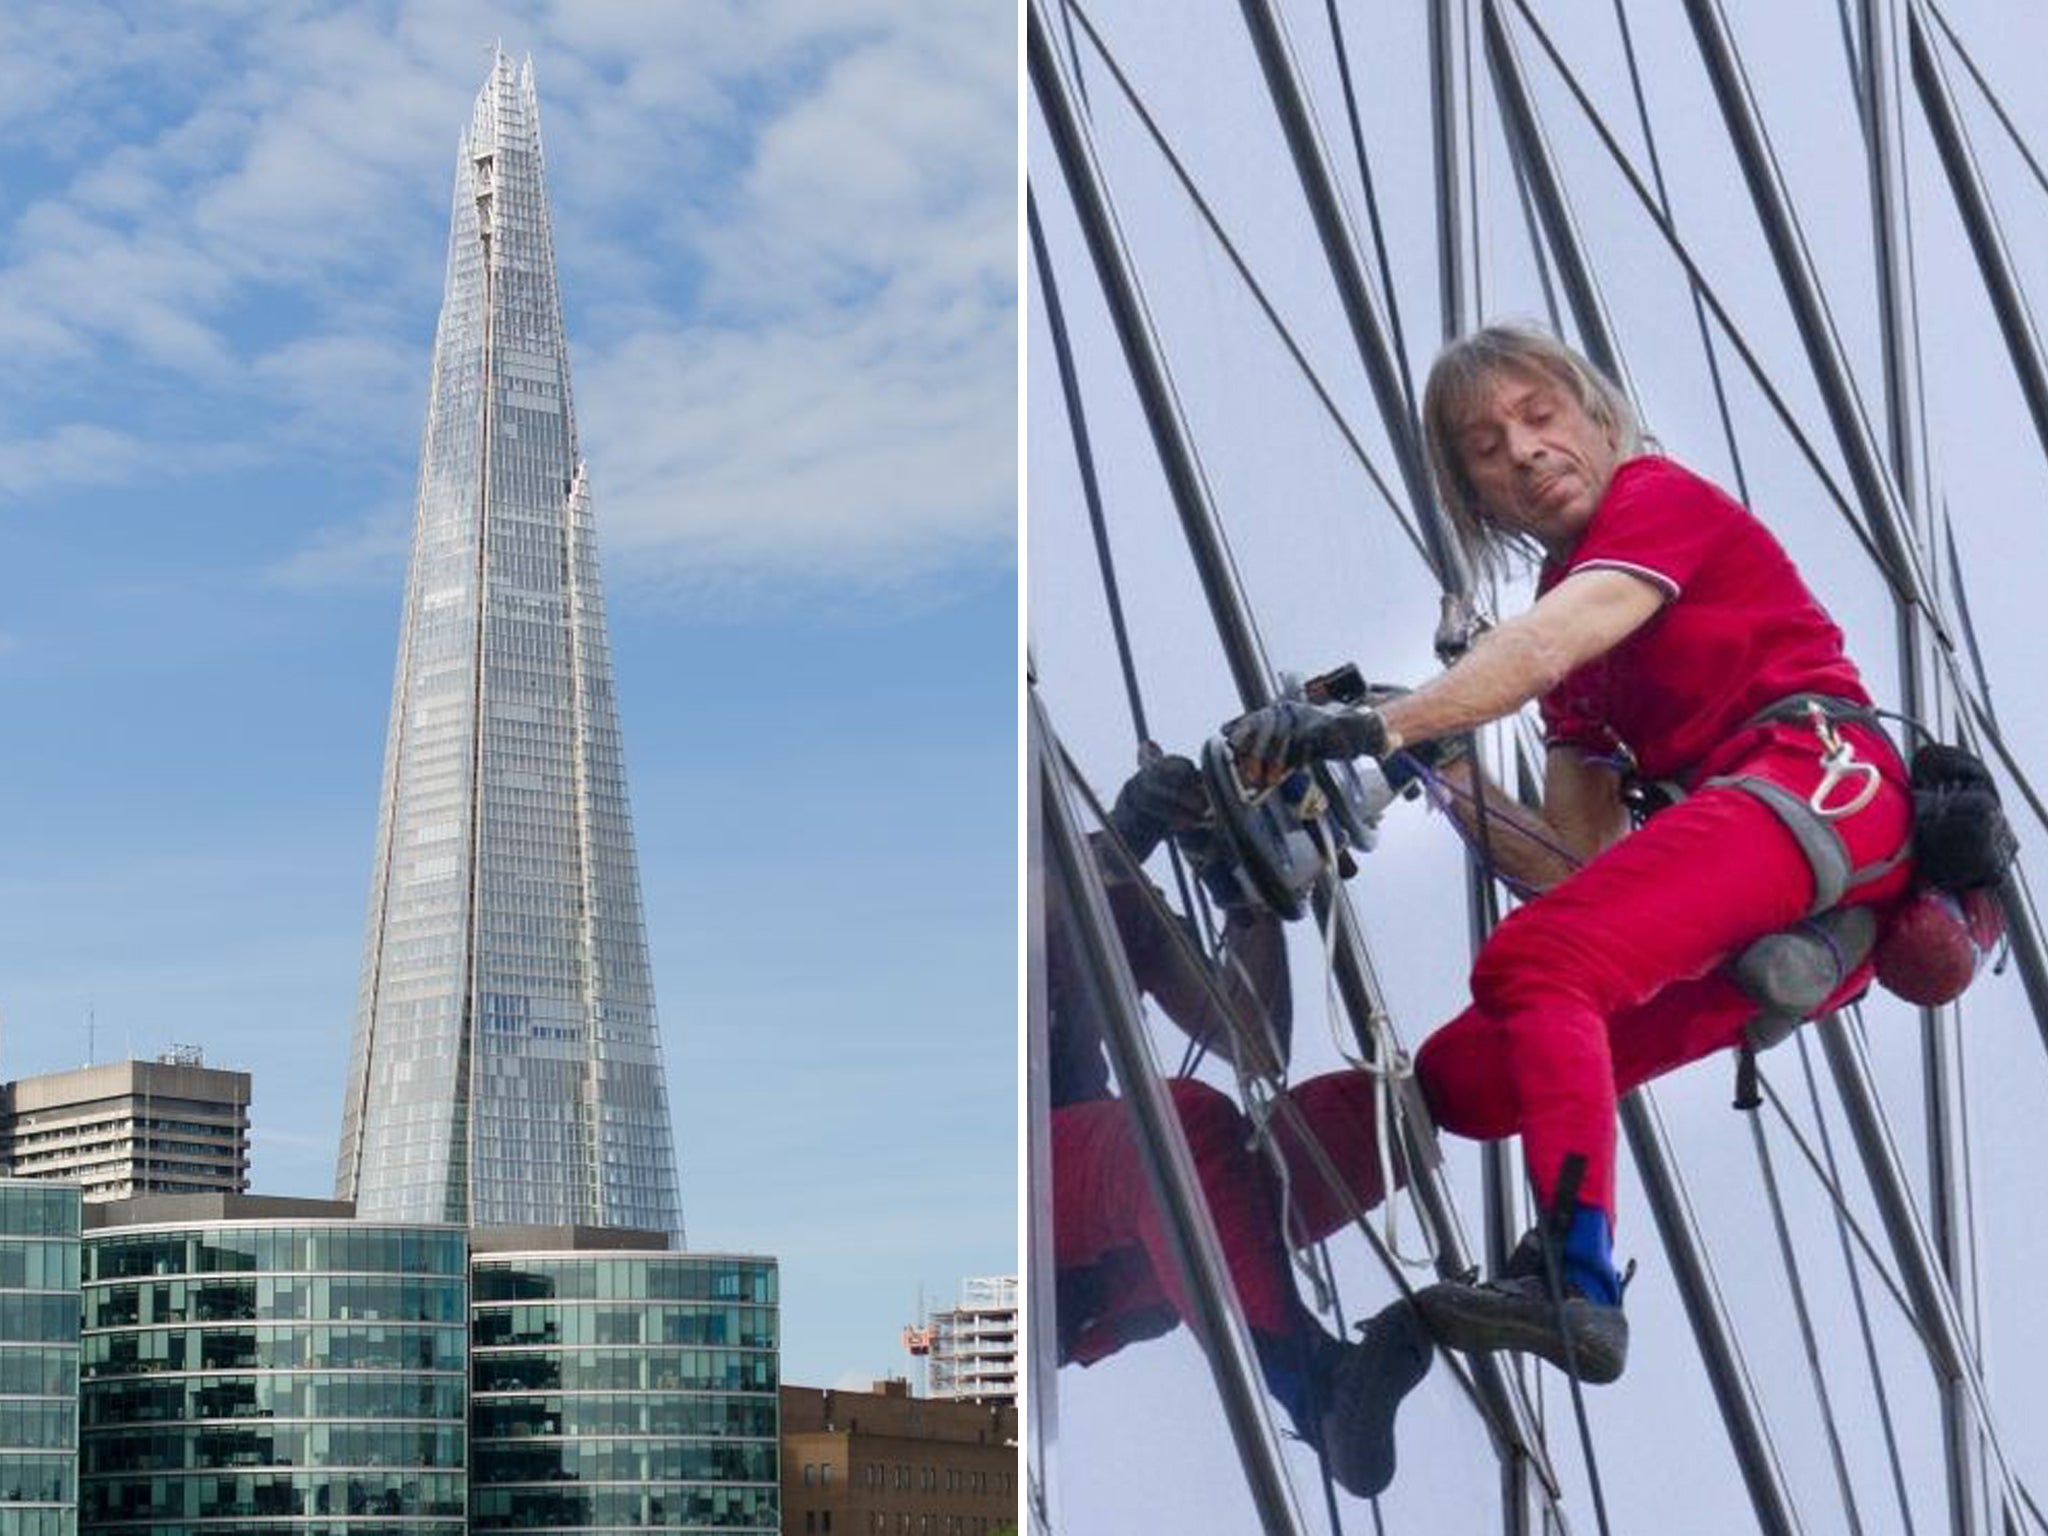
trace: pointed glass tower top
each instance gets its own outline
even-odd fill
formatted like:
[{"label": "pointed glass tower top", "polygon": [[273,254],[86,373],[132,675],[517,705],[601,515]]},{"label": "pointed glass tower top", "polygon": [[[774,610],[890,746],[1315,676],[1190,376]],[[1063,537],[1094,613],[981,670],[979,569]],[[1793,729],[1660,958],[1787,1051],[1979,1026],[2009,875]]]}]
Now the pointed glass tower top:
[{"label": "pointed glass tower top", "polygon": [[336,1189],[371,1219],[624,1226],[683,1233],[587,484],[577,447],[532,74],[499,51],[458,151],[444,304],[437,330]]}]

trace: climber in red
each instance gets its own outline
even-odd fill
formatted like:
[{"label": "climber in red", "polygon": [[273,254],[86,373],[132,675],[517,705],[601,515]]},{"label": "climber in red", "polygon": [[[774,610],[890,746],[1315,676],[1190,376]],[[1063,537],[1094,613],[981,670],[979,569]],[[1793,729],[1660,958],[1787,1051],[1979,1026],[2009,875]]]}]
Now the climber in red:
[{"label": "climber in red", "polygon": [[[1520,553],[1541,563],[1534,606],[1483,635],[1462,660],[1424,686],[1372,708],[1334,709],[1283,700],[1226,727],[1245,784],[1258,788],[1310,759],[1371,755],[1466,732],[1539,700],[1548,746],[1540,817],[1488,794],[1489,853],[1497,868],[1544,892],[1515,911],[1483,945],[1472,971],[1473,1005],[1423,1044],[1416,1071],[1440,1127],[1477,1138],[1519,1135],[1540,1206],[1555,1219],[1559,1290],[1546,1279],[1542,1243],[1526,1243],[1502,1274],[1483,1284],[1437,1283],[1417,1295],[1438,1339],[1456,1348],[1531,1350],[1593,1382],[1620,1375],[1628,1340],[1612,1253],[1617,1095],[1662,1071],[1741,1042],[1759,1007],[1728,970],[1751,943],[1826,910],[1891,907],[1908,888],[1912,806],[1904,764],[1870,712],[1871,700],[1834,624],[1765,526],[1715,486],[1649,447],[1621,390],[1584,359],[1541,331],[1497,326],[1455,342],[1436,361],[1425,394],[1423,423],[1441,499],[1475,565],[1503,569]],[[1677,801],[1633,831],[1623,788],[1630,779],[1674,786]],[[1870,962],[1849,955],[1822,1008],[1866,985]]]}]

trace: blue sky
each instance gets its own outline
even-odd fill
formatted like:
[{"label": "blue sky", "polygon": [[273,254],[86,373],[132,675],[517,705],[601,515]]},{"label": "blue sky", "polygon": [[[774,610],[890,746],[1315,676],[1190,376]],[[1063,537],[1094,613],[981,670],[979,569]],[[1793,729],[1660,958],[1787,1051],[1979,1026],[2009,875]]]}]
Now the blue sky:
[{"label": "blue sky", "polygon": [[455,146],[496,41],[536,62],[583,450],[589,458],[692,1244],[782,1257],[788,1379],[849,1385],[909,1368],[895,1330],[970,1275],[1015,1270],[1015,16],[997,1],[784,0],[765,8],[728,3],[193,3],[8,5],[0,14],[0,674],[8,730],[0,771],[0,1074],[44,1071],[98,1059],[192,1043],[255,1074],[255,1187],[324,1195],[331,1177]]}]

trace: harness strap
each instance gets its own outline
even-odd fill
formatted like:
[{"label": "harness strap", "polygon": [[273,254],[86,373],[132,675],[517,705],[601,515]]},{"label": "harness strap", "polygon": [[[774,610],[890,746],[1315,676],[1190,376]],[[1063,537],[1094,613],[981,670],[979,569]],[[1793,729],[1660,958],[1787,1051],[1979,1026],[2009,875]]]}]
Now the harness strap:
[{"label": "harness strap", "polygon": [[1814,875],[1815,893],[1807,916],[1815,916],[1837,906],[1850,890],[1884,876],[1911,856],[1910,840],[1889,857],[1863,867],[1855,867],[1834,819],[1861,807],[1875,787],[1874,769],[1861,768],[1873,778],[1864,795],[1832,813],[1817,802],[1838,770],[1833,753],[1839,745],[1823,722],[1854,722],[1882,728],[1874,708],[1830,695],[1801,692],[1776,701],[1751,716],[1744,728],[1763,724],[1813,721],[1829,750],[1830,780],[1812,797],[1801,796],[1772,781],[1753,775],[1717,776],[1701,787],[1731,786],[1753,795],[1780,819],[1805,854]]},{"label": "harness strap", "polygon": [[1807,799],[1767,779],[1752,775],[1734,775],[1711,778],[1702,787],[1735,787],[1753,796],[1779,817],[1807,857],[1815,879],[1814,899],[1806,914],[1813,917],[1839,904],[1849,891],[1884,876],[1911,857],[1910,841],[1891,855],[1862,867],[1853,866],[1844,841],[1833,823],[1814,810]]},{"label": "harness strap", "polygon": [[1815,693],[1798,693],[1775,701],[1744,721],[1743,729],[1770,723],[1799,723],[1809,719],[1816,706],[1829,721],[1852,722],[1881,727],[1880,717],[1875,708],[1835,696]]},{"label": "harness strap", "polygon": [[1711,778],[1702,787],[1732,787],[1741,789],[1764,804],[1784,824],[1806,857],[1814,877],[1814,896],[1806,914],[1810,917],[1838,905],[1848,889],[1854,873],[1844,842],[1834,827],[1812,811],[1805,798],[1767,779],[1752,775],[1736,775]]}]

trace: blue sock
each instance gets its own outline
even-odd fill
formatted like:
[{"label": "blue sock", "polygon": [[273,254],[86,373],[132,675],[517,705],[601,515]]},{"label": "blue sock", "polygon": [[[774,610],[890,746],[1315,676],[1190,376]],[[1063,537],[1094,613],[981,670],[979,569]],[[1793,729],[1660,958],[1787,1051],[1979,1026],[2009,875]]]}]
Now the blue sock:
[{"label": "blue sock", "polygon": [[1594,1206],[1578,1204],[1563,1246],[1563,1269],[1565,1277],[1590,1299],[1608,1305],[1619,1305],[1621,1301],[1621,1283],[1612,1258],[1612,1229],[1605,1212]]},{"label": "blue sock", "polygon": [[1297,1433],[1306,1439],[1314,1440],[1318,1426],[1310,1420],[1311,1405],[1320,1407],[1327,1347],[1333,1342],[1313,1320],[1304,1318],[1302,1325],[1288,1335],[1271,1334],[1258,1329],[1251,1330],[1254,1349],[1266,1387],[1288,1415]]}]

